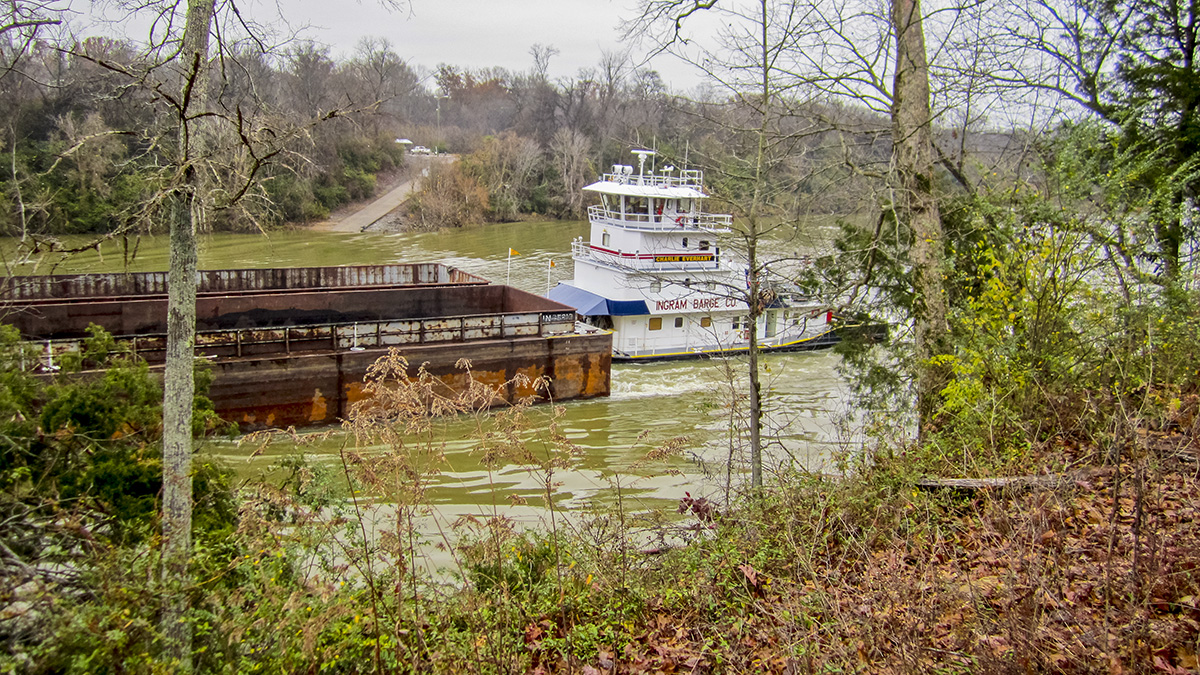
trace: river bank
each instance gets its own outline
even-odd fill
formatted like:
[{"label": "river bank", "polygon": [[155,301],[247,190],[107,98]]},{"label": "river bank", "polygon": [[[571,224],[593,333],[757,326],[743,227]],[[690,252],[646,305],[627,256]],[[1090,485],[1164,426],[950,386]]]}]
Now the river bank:
[{"label": "river bank", "polygon": [[[206,580],[193,590],[198,672],[370,673],[403,672],[644,674],[649,673],[804,673],[851,672],[895,674],[1052,672],[1085,674],[1194,672],[1200,635],[1200,491],[1197,425],[1166,432],[1140,427],[1117,458],[1100,446],[1061,437],[1032,450],[1008,467],[1029,472],[1061,466],[1022,489],[921,489],[921,478],[947,467],[933,446],[867,444],[847,458],[841,479],[794,471],[775,475],[757,497],[741,492],[730,506],[690,495],[678,501],[683,523],[646,518],[621,499],[572,517],[552,509],[536,531],[519,521],[528,502],[558,500],[556,465],[572,444],[547,426],[511,408],[476,435],[481,450],[522,460],[534,485],[526,495],[484,478],[475,489],[491,501],[484,510],[443,523],[433,534],[419,534],[434,489],[424,480],[439,461],[444,435],[435,428],[419,442],[373,454],[348,447],[330,471],[295,462],[282,481],[244,483],[239,527],[217,542],[206,539],[195,563]],[[74,661],[125,672],[160,672],[155,635],[155,558],[144,551],[95,553],[85,571],[89,600],[84,603],[57,588],[26,592],[25,612],[37,610],[39,640],[13,642],[0,664],[29,673],[69,672]],[[433,575],[413,556],[423,545],[442,547],[452,577]],[[348,499],[335,498],[340,475],[356,487]]]}]

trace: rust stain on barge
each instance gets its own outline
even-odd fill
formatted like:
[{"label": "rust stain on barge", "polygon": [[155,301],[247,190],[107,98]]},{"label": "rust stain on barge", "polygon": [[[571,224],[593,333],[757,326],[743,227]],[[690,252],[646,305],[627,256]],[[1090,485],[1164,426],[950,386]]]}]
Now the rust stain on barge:
[{"label": "rust stain on barge", "polygon": [[[209,360],[215,376],[210,395],[222,417],[246,427],[324,424],[344,417],[350,405],[364,398],[362,381],[370,364],[394,347],[409,361],[411,377],[421,365],[453,389],[465,388],[466,376],[454,365],[462,358],[470,359],[475,379],[499,386],[521,373],[532,380],[545,376],[551,381],[548,395],[556,401],[609,395],[612,335],[603,331],[577,332],[572,308],[441,265],[421,264],[331,268],[292,268],[280,270],[227,270],[198,273],[196,354]],[[54,352],[75,349],[91,322],[102,326],[156,368],[165,357],[166,310],[165,273],[56,277],[10,277],[0,284],[0,297],[7,298],[3,320]],[[507,399],[539,395],[531,385],[519,385],[501,393]]]}]

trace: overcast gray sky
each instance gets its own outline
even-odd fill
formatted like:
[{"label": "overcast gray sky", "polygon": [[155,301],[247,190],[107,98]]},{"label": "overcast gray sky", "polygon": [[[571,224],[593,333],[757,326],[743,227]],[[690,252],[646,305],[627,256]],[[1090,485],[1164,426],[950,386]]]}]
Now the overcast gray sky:
[{"label": "overcast gray sky", "polygon": [[311,32],[320,40],[350,51],[361,36],[372,35],[389,38],[400,55],[410,61],[431,67],[444,62],[472,68],[499,66],[514,70],[526,70],[532,63],[528,48],[535,43],[555,46],[561,52],[550,62],[554,75],[573,74],[578,68],[595,65],[603,49],[620,49],[616,27],[623,10],[622,1],[592,0],[411,0],[408,11],[388,12],[372,0],[331,2],[327,0],[284,0],[286,5],[294,8],[293,20],[303,17],[313,26]]},{"label": "overcast gray sky", "polygon": [[[496,66],[515,71],[526,71],[532,66],[531,45],[540,44],[554,47],[560,52],[549,61],[551,78],[577,75],[580,68],[596,67],[604,50],[617,51],[624,49],[617,26],[622,19],[632,16],[638,0],[404,0],[405,10],[386,11],[377,0],[260,0],[238,5],[264,23],[276,23],[280,13],[292,27],[310,26],[301,36],[332,46],[335,55],[350,56],[359,39],[366,36],[389,38],[396,52],[412,65],[432,69],[442,62],[473,69]],[[668,86],[682,91],[699,82],[695,72],[669,57],[661,57],[648,65],[659,71]],[[137,27],[121,21],[128,36],[138,40]],[[636,45],[631,52],[636,60],[644,55]]]}]

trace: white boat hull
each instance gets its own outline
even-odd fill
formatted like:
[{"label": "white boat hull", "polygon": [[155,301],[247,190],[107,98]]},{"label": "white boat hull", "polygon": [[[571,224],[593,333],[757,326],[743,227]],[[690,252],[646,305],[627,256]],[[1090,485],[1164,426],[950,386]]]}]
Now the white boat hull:
[{"label": "white boat hull", "polygon": [[[750,348],[749,330],[746,326],[746,316],[735,313],[712,313],[708,314],[653,314],[605,318],[612,322],[614,360],[635,361],[720,356],[744,353]],[[830,322],[828,314],[810,307],[780,307],[766,311],[756,328],[758,349],[762,351],[793,351],[829,347],[840,339],[837,325]],[[598,323],[608,323],[604,318]]]}]

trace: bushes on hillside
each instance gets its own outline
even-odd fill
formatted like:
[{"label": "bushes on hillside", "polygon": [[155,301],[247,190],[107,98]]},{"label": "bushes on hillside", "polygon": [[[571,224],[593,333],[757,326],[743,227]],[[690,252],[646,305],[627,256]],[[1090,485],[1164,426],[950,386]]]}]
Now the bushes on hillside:
[{"label": "bushes on hillside", "polygon": [[463,172],[455,163],[431,168],[429,176],[423,180],[421,188],[407,203],[406,212],[413,229],[426,230],[461,227],[468,224],[484,222],[489,206],[489,194],[477,180]]}]

